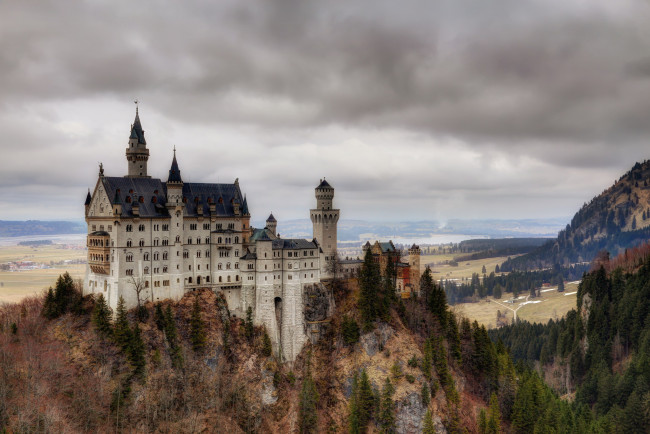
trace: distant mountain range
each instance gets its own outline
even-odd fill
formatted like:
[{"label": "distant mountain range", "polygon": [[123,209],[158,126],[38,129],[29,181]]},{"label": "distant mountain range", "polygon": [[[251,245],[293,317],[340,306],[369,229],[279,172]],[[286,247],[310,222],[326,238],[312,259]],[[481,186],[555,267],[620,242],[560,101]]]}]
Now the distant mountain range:
[{"label": "distant mountain range", "polygon": [[14,237],[40,235],[49,235],[70,234],[85,233],[87,229],[85,223],[80,221],[41,221],[37,220],[17,221],[4,221],[0,220],[0,237]]},{"label": "distant mountain range", "polygon": [[[394,238],[425,239],[437,235],[448,235],[459,234],[475,237],[503,238],[554,237],[566,225],[567,218],[554,218],[555,219],[487,220],[467,220],[453,219],[445,222],[437,221],[399,222],[371,222],[359,220],[340,220],[338,227],[339,241],[349,242],[370,239],[387,239]],[[41,221],[37,220],[17,221],[0,221],[0,237],[10,237],[85,233],[87,229],[84,221]],[[278,231],[285,237],[312,238],[312,225],[310,219],[298,219],[279,222]],[[261,227],[264,222],[254,222],[254,226]]]},{"label": "distant mountain range", "polygon": [[[564,226],[568,220],[567,218],[552,218],[554,219],[488,220],[465,220],[455,219],[444,222],[437,221],[399,222],[372,222],[357,220],[340,220],[338,227],[338,235],[339,241],[357,241],[369,239],[388,239],[396,237],[415,239],[424,239],[440,235],[462,234],[474,237],[480,236],[493,238],[524,237],[555,237]],[[300,219],[281,222],[278,225],[278,231],[285,237],[303,237],[310,238],[312,234],[312,225],[310,219]]]},{"label": "distant mountain range", "polygon": [[638,163],[609,188],[583,206],[564,229],[560,231],[556,239],[545,244],[529,254],[506,261],[501,268],[502,271],[525,270],[549,267],[557,264],[565,266],[574,263],[592,260],[599,251],[606,251],[615,256],[626,249],[650,240],[650,160],[642,163]]}]

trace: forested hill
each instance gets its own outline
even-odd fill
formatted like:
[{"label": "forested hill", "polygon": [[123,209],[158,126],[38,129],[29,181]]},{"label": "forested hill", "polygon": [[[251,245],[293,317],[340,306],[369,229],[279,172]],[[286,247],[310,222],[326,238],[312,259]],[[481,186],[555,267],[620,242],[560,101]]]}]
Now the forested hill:
[{"label": "forested hill", "polygon": [[595,418],[593,424],[599,428],[594,432],[647,432],[650,425],[650,303],[650,246],[645,245],[610,261],[603,261],[598,269],[586,275],[579,287],[576,310],[569,312],[565,318],[544,325],[522,322],[489,332],[492,339],[505,343],[514,359],[527,361],[537,366],[558,393],[574,396],[574,408],[580,413],[582,408],[589,408]]},{"label": "forested hill", "polygon": [[510,259],[501,266],[501,271],[526,270],[549,267],[557,264],[564,266],[579,262],[590,262],[600,250],[606,250],[613,256],[630,247],[637,245],[650,238],[650,160],[638,163],[609,188],[584,205],[576,214],[564,230],[560,231],[556,239],[545,244],[532,252],[517,258]]}]

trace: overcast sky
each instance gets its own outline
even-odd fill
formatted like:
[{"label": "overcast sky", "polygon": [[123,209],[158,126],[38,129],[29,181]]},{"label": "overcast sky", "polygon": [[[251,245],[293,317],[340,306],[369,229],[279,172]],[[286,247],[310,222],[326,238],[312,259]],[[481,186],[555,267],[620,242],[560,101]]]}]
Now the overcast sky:
[{"label": "overcast sky", "polygon": [[230,1],[2,0],[0,10],[0,219],[82,219],[86,190],[95,186],[100,160],[108,176],[126,175],[125,150],[137,99],[150,153],[149,174],[166,179],[174,144],[184,180],[198,182],[233,182],[236,177],[248,198],[254,220],[260,221],[272,211],[279,220],[305,218],[315,202],[313,189],[324,176],[336,189],[335,201],[345,219],[406,220],[462,218],[526,218],[568,216],[634,165],[650,156],[650,2],[618,0],[514,0],[378,1],[234,0]]}]

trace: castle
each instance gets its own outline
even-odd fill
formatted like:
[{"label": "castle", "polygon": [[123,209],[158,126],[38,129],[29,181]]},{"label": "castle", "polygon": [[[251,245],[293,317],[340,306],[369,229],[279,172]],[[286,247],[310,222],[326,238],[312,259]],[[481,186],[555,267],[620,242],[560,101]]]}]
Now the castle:
[{"label": "castle", "polygon": [[293,361],[308,338],[309,326],[304,314],[304,298],[310,291],[323,292],[322,281],[329,278],[328,263],[336,257],[338,210],[333,208],[334,189],[324,178],[315,189],[316,207],[309,212],[313,228],[313,240],[281,238],[276,232],[277,222],[271,213],[264,228],[251,228],[247,198],[242,193],[238,179],[230,184],[187,183],[183,181],[175,150],[166,181],[148,176],[149,154],[137,107],[126,150],[128,173],[122,177],[105,176],[102,164],[92,195],[89,189],[85,204],[85,217],[88,228],[88,262],[84,284],[84,293],[103,294],[110,306],[115,309],[121,296],[129,308],[148,301],[154,302],[165,299],[179,299],[187,292],[204,287],[224,295],[233,314],[242,318],[251,307],[255,324],[266,326],[276,354],[284,360]]}]

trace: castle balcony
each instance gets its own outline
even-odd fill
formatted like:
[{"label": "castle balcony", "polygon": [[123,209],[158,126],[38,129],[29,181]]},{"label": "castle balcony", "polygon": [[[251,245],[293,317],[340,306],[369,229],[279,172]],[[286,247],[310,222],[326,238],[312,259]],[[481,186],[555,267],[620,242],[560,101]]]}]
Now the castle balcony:
[{"label": "castle balcony", "polygon": [[87,239],[88,257],[88,262],[89,266],[94,273],[103,274],[110,274],[110,236],[107,232],[101,231],[95,232],[88,235]]}]

